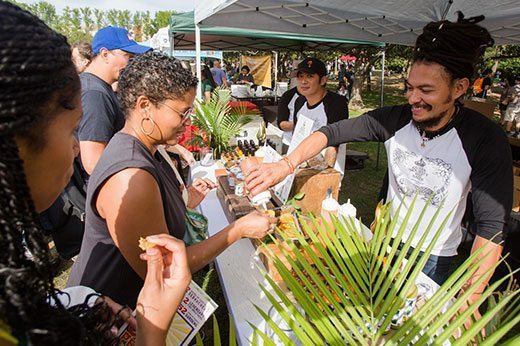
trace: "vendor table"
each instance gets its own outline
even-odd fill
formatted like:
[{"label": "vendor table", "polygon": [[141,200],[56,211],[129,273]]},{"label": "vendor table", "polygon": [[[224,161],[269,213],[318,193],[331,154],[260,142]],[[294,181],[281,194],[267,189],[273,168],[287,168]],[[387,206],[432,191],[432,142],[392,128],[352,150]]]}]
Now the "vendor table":
[{"label": "vendor table", "polygon": [[[228,309],[233,319],[239,345],[250,345],[253,333],[250,323],[262,330],[266,330],[266,324],[254,307],[255,305],[267,312],[272,305],[261,290],[259,285],[270,288],[257,266],[257,261],[253,260],[255,249],[249,239],[242,239],[234,244],[219,255],[215,260],[216,266]],[[216,194],[216,190],[212,190],[206,197],[199,206],[199,211],[209,219],[208,228],[210,236],[217,233],[229,224]],[[194,179],[198,177],[211,179],[216,182],[214,171],[218,168],[216,164],[206,167],[196,163],[191,170],[190,178]],[[428,285],[432,288],[432,292],[440,286],[425,275],[421,273],[416,283]]]}]

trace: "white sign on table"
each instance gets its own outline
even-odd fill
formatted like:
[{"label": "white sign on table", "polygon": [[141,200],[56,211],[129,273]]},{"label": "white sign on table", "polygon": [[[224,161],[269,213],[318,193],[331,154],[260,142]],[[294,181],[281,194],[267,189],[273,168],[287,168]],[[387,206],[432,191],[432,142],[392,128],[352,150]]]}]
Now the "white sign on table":
[{"label": "white sign on table", "polygon": [[[314,121],[305,116],[300,114],[298,117],[298,121],[294,130],[292,137],[291,143],[288,150],[288,155],[306,138],[311,134],[313,129]],[[295,176],[296,171],[288,176],[281,182],[276,185],[273,189],[276,195],[284,204],[287,202],[292,186]]]}]

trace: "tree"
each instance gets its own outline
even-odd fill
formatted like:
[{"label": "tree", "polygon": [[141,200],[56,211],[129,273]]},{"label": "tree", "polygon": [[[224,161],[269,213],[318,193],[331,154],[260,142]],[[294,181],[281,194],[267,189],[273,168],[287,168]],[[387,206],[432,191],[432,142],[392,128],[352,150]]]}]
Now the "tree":
[{"label": "tree", "polygon": [[131,14],[129,10],[124,10],[122,11],[118,11],[117,20],[117,26],[130,30],[132,27],[132,23],[131,18],[132,18]]},{"label": "tree", "polygon": [[106,15],[107,25],[117,26],[118,24],[118,10],[112,9],[111,9],[107,11]]},{"label": "tree", "polygon": [[104,11],[98,9],[94,9],[93,11],[95,20],[95,30],[98,30],[103,27],[106,26],[106,22],[105,17],[106,19],[106,15]]},{"label": "tree", "polygon": [[81,7],[80,10],[82,16],[83,24],[83,28],[86,34],[91,34],[94,30],[94,22],[92,17],[93,13],[90,7]]},{"label": "tree", "polygon": [[350,99],[349,106],[354,109],[364,108],[364,103],[361,96],[361,90],[364,84],[367,80],[372,68],[381,58],[381,49],[377,47],[367,46],[360,46],[351,50],[351,54],[357,58],[354,64],[354,81],[352,89],[352,95],[350,95]]},{"label": "tree", "polygon": [[155,17],[156,31],[161,28],[168,26],[169,26],[171,14],[172,15],[176,13],[175,11],[157,11]]},{"label": "tree", "polygon": [[143,37],[148,39],[149,38],[156,32],[155,27],[154,21],[151,17],[149,11],[147,11],[142,13],[141,18],[142,23],[143,27]]}]

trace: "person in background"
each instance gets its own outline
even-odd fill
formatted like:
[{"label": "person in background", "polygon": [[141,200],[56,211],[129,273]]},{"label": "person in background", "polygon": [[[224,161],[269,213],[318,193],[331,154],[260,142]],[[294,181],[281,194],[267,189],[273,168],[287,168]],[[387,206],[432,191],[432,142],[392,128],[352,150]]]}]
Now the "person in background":
[{"label": "person in background", "polygon": [[287,152],[288,146],[290,145],[292,138],[292,134],[294,127],[294,108],[296,100],[300,97],[297,86],[286,91],[281,97],[279,101],[278,106],[277,119],[279,128],[284,131],[282,139],[283,143],[283,153]]},{"label": "person in background", "polygon": [[492,85],[492,81],[493,73],[491,69],[486,69],[483,73],[483,77],[482,83],[480,87],[480,91],[475,94],[476,97],[485,98],[487,98],[488,91],[491,89]]},{"label": "person in background", "polygon": [[[504,118],[506,126],[506,131],[509,136],[514,136],[520,139],[520,75],[515,77],[515,83],[510,89],[508,93],[507,98],[508,104],[506,109]],[[515,123],[515,131],[512,131],[513,120]]]},{"label": "person in background", "polygon": [[210,101],[212,93],[217,86],[216,82],[214,81],[213,76],[210,69],[208,68],[205,64],[201,72],[201,87],[203,99],[207,104]]},{"label": "person in background", "polygon": [[510,101],[510,96],[512,92],[512,85],[514,85],[514,78],[512,82],[511,80],[510,82],[510,78],[505,78],[504,81],[503,89],[500,97],[498,107],[499,105],[500,117],[500,123],[501,125],[505,125],[505,115],[507,107]]},{"label": "person in background", "polygon": [[[283,160],[276,163],[259,165],[246,172],[246,186],[253,196],[280,181],[304,161],[314,156],[324,148],[346,142],[367,141],[385,142],[388,161],[388,186],[384,188],[387,201],[392,201],[391,210],[393,217],[403,220],[408,208],[403,208],[397,216],[398,205],[410,206],[416,196],[415,206],[411,216],[411,226],[425,207],[424,220],[431,220],[435,213],[440,212],[431,229],[437,230],[444,219],[448,221],[434,247],[423,272],[439,284],[445,283],[451,272],[462,236],[461,224],[470,190],[476,227],[476,234],[471,253],[483,248],[480,258],[485,258],[478,270],[468,281],[468,286],[484,275],[500,258],[506,222],[510,215],[512,203],[512,161],[511,150],[503,130],[498,125],[478,112],[466,108],[458,101],[465,95],[474,72],[474,67],[486,47],[493,45],[493,39],[487,30],[477,24],[484,16],[465,19],[460,11],[457,22],[441,21],[427,24],[417,39],[411,68],[406,83],[408,104],[379,108],[354,119],[344,120],[324,127],[307,138]],[[479,299],[490,277],[486,278],[469,300],[470,304]],[[421,225],[420,230],[411,241],[415,247],[427,226]],[[435,236],[433,232],[427,235],[425,248]],[[403,241],[407,241],[411,229],[405,229]]]},{"label": "person in background", "polygon": [[81,75],[83,117],[77,133],[80,144],[80,155],[85,181],[87,181],[108,142],[113,135],[124,126],[124,116],[119,107],[119,103],[112,86],[118,79],[121,70],[125,68],[130,58],[134,55],[150,51],[150,47],[142,46],[130,39],[128,31],[122,28],[109,26],[99,30],[95,35],[92,42],[92,49],[94,56],[90,64]]},{"label": "person in background", "polygon": [[85,69],[90,63],[92,59],[92,52],[90,44],[85,42],[81,41],[72,45],[72,59],[78,73],[82,73]]},{"label": "person in background", "polygon": [[214,80],[218,87],[219,86],[229,87],[225,71],[221,69],[221,64],[220,60],[213,60],[213,67],[211,68],[211,72]]},{"label": "person in background", "polygon": [[[157,149],[162,145],[175,145],[189,122],[199,81],[174,58],[160,53],[150,52],[133,58],[122,73],[119,81],[121,106],[126,116],[125,126],[110,141],[92,175],[88,185],[85,233],[80,253],[71,271],[68,285],[87,285],[121,303],[134,307],[148,269],[139,258],[139,250],[134,246],[139,238],[161,232],[166,232],[178,239],[183,239],[186,231],[186,207],[195,208],[213,187],[202,180],[201,185],[184,188],[171,167]],[[261,238],[266,235],[274,219],[263,213],[255,212],[241,218],[211,237],[187,248],[190,271],[195,272],[204,267],[229,246],[242,238]],[[186,194],[186,204],[182,194]]]},{"label": "person in background", "polygon": [[237,79],[237,84],[246,84],[252,86],[254,85],[254,79],[252,75],[250,73],[250,69],[247,65],[243,65],[241,69],[240,71],[241,71]]},{"label": "person in background", "polygon": [[[52,264],[49,246],[44,236],[36,213],[47,208],[66,185],[72,173],[72,162],[79,149],[74,133],[82,114],[79,78],[71,57],[71,50],[65,36],[57,33],[35,16],[8,2],[0,1],[0,42],[3,48],[0,53],[0,89],[9,91],[0,93],[0,202],[0,244],[2,251],[0,258],[0,345],[108,345],[116,342],[116,337],[111,331],[117,321],[127,321],[137,332],[137,345],[164,345],[168,327],[191,279],[183,243],[165,235],[147,238],[157,248],[148,250],[142,257],[146,261],[149,273],[139,297],[136,321],[127,309],[87,287],[75,287],[61,291],[56,290],[53,280],[56,269]],[[23,55],[16,44],[28,37],[37,37],[39,40],[25,40]],[[24,240],[32,256],[27,258],[23,244]]]},{"label": "person in background", "polygon": [[349,64],[347,70],[346,75],[345,73],[346,80],[345,82],[347,86],[348,96],[347,98],[349,101],[352,96],[352,89],[354,84],[355,78],[354,79],[355,72],[354,74],[353,66]]},{"label": "person in background", "polygon": [[[298,79],[298,84],[297,89],[301,96],[297,98],[294,104],[293,121],[296,127],[298,117],[302,115],[313,121],[312,131],[316,131],[325,125],[334,123],[349,117],[348,106],[346,99],[336,93],[326,90],[326,84],[328,79],[325,65],[321,60],[311,57],[305,59],[297,65],[296,75]],[[325,151],[325,159],[330,165],[334,164],[335,168],[342,174],[344,174],[346,149],[346,144],[338,147],[334,146],[329,148]],[[278,117],[278,126],[283,129],[290,127],[283,123],[289,120],[284,113]]]}]

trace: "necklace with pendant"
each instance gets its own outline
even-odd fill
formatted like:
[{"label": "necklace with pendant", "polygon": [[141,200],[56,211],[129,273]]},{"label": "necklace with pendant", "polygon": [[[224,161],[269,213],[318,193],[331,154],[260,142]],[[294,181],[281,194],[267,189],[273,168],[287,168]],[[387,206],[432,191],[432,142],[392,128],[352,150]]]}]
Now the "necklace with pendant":
[{"label": "necklace with pendant", "polygon": [[425,148],[427,142],[436,138],[442,135],[443,134],[438,134],[432,137],[431,138],[427,136],[425,131],[420,129],[421,128],[417,127],[418,130],[422,141],[421,146],[423,148]]},{"label": "necklace with pendant", "polygon": [[437,134],[431,137],[427,136],[427,135],[426,131],[422,129],[417,125],[415,125],[418,131],[422,141],[421,145],[421,148],[425,148],[427,142],[436,138],[442,135],[448,131],[444,131],[451,123],[459,111],[459,107],[457,105],[454,113],[451,117],[449,121],[440,130],[436,131],[438,133]]}]

